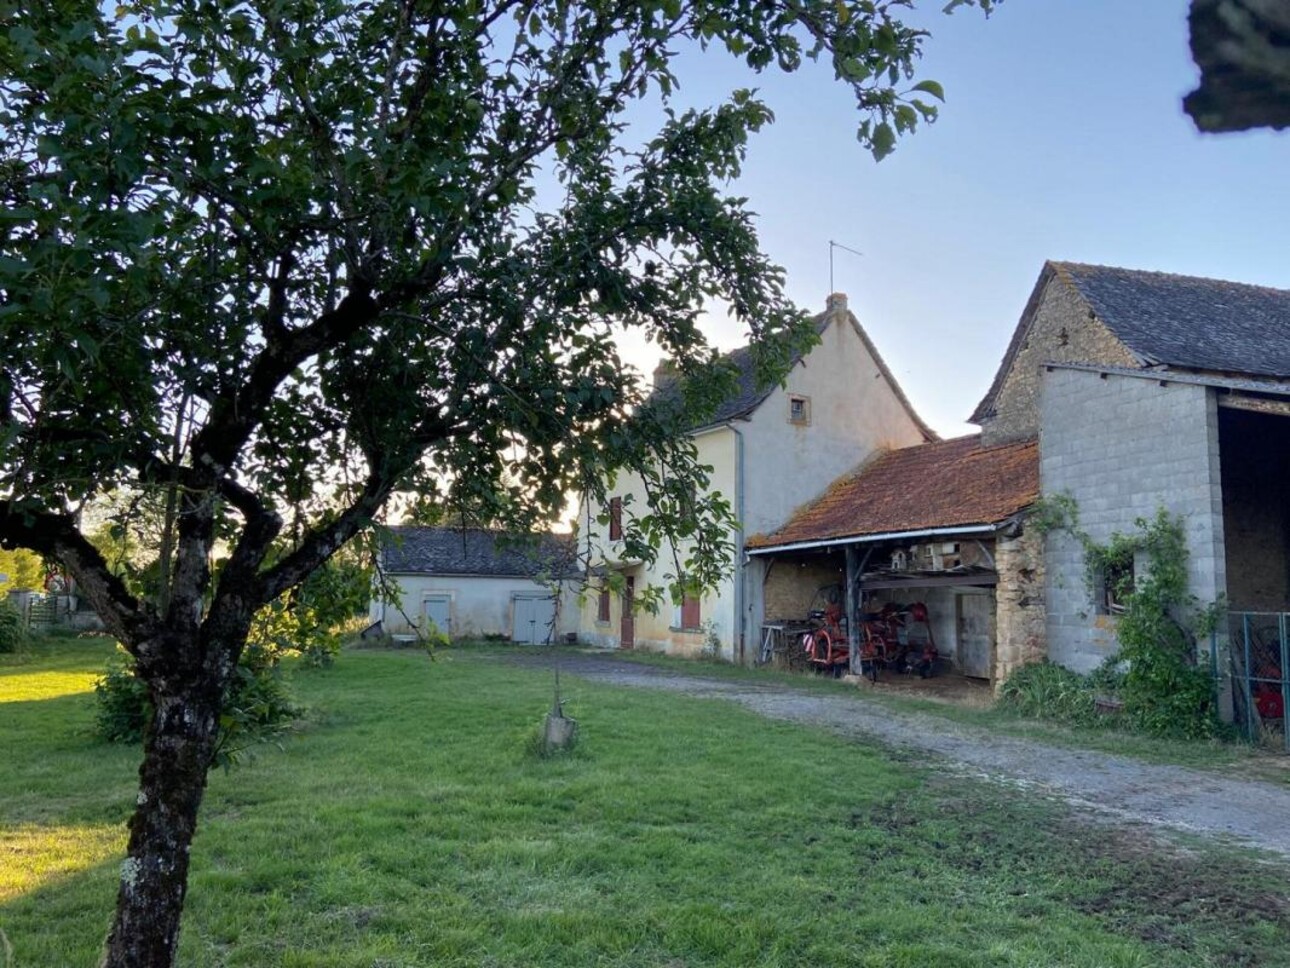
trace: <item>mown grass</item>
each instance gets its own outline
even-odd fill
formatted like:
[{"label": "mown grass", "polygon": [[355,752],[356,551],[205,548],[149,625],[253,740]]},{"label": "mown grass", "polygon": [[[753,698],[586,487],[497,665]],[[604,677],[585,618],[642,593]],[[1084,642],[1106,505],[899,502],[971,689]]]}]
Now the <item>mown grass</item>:
[{"label": "mown grass", "polygon": [[[311,710],[309,725],[278,748],[263,747],[253,764],[212,776],[197,842],[181,949],[184,966],[745,966],[749,965],[1026,966],[1290,965],[1290,925],[1281,866],[1209,851],[1158,847],[1017,791],[937,776],[910,758],[800,727],[761,719],[725,703],[563,680],[569,712],[582,722],[575,754],[540,761],[523,752],[550,700],[550,676],[496,661],[484,651],[448,649],[432,661],[414,651],[347,653],[333,670],[300,671],[295,683]],[[126,818],[133,799],[135,752],[95,743],[87,681],[38,676],[93,676],[107,649],[71,643],[24,664],[0,666],[0,731],[11,750],[0,762],[1,923],[17,966],[92,965],[111,910]]]}]

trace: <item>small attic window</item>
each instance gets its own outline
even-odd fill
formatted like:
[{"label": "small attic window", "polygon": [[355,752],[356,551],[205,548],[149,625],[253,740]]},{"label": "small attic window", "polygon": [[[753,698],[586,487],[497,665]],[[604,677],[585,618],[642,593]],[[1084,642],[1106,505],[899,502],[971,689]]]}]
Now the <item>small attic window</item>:
[{"label": "small attic window", "polygon": [[810,422],[810,398],[805,395],[789,395],[789,423],[807,426]]}]

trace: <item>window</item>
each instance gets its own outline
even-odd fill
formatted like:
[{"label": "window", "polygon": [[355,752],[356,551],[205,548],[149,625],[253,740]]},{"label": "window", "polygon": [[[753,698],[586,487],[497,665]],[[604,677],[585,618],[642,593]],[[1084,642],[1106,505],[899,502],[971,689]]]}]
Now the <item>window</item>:
[{"label": "window", "polygon": [[603,623],[608,623],[610,620],[610,591],[608,586],[602,585],[599,592],[598,601],[597,621]]},{"label": "window", "polygon": [[810,399],[806,396],[794,394],[789,396],[789,423],[804,425],[810,424]]},{"label": "window", "polygon": [[1099,613],[1116,615],[1125,612],[1127,600],[1134,590],[1134,563],[1133,556],[1131,552],[1107,558],[1103,563],[1099,573],[1099,595],[1096,604]]},{"label": "window", "polygon": [[686,594],[675,614],[675,627],[680,629],[693,630],[699,629],[701,625],[701,617],[700,600],[697,596]]},{"label": "window", "polygon": [[609,503],[609,540],[614,541],[621,540],[622,536],[622,497],[612,497]]}]

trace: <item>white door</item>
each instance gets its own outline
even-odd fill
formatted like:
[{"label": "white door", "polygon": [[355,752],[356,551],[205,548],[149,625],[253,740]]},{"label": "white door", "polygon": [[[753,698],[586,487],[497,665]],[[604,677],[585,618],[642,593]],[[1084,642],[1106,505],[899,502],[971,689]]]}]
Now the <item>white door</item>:
[{"label": "white door", "polygon": [[516,596],[513,601],[513,622],[512,641],[530,644],[548,644],[554,640],[555,602],[553,597]]},{"label": "white door", "polygon": [[451,638],[452,634],[451,623],[451,598],[444,596],[424,599],[423,612],[424,616],[423,629],[428,634],[439,632]]}]

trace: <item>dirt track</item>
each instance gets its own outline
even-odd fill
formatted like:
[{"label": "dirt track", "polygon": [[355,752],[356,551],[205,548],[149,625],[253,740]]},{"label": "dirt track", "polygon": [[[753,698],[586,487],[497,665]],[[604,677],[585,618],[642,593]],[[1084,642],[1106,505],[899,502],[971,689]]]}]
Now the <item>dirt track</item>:
[{"label": "dirt track", "polygon": [[[664,690],[732,702],[768,718],[824,726],[840,734],[931,754],[954,770],[1032,789],[1125,823],[1142,824],[1228,839],[1290,857],[1290,789],[1262,782],[1237,780],[1187,768],[1157,765],[1097,751],[1069,749],[1004,736],[937,717],[899,712],[866,700],[863,695],[822,695],[775,683],[763,685],[710,678],[625,661],[603,654],[561,656],[561,673],[618,686]],[[516,662],[549,666],[549,656],[532,653],[513,654]]]}]

